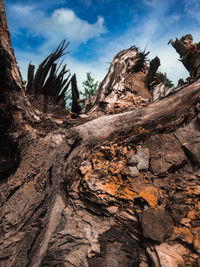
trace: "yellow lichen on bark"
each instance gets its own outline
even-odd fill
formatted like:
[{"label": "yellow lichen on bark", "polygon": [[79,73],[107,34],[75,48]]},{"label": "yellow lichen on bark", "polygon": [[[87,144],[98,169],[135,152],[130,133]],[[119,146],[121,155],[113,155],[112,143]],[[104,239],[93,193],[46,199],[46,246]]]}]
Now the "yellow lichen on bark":
[{"label": "yellow lichen on bark", "polygon": [[176,236],[176,238],[178,238],[185,242],[189,244],[192,244],[194,240],[194,237],[189,228],[183,227],[174,227],[174,233]]},{"label": "yellow lichen on bark", "polygon": [[139,193],[139,196],[145,199],[151,207],[157,207],[158,203],[159,194],[158,190],[154,187],[152,186],[148,186]]}]

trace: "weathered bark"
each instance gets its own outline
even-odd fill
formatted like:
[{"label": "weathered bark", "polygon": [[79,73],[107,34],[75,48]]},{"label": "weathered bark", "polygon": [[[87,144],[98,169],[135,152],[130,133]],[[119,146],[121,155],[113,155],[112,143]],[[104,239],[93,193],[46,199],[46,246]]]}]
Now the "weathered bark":
[{"label": "weathered bark", "polygon": [[171,89],[165,86],[164,80],[159,79],[157,72],[160,65],[160,61],[158,57],[156,57],[147,64],[147,56],[149,52],[140,52],[134,45],[128,49],[119,52],[112,61],[108,72],[105,78],[99,86],[98,91],[95,97],[85,101],[86,109],[86,113],[90,115],[92,114],[98,116],[106,114],[112,114],[140,108],[146,106],[150,102],[156,100],[154,91],[158,92],[157,85],[162,86],[162,92],[158,93],[161,99],[164,91],[164,97],[166,91],[168,94]]},{"label": "weathered bark", "polygon": [[[1,224],[0,247],[0,266],[31,266],[89,266],[102,267],[117,266],[121,267],[136,266],[198,266],[199,262],[198,254],[200,250],[199,220],[200,156],[200,141],[199,137],[200,127],[199,110],[200,82],[196,81],[188,86],[177,88],[175,92],[159,101],[129,111],[93,119],[94,114],[112,93],[114,84],[106,87],[106,81],[111,81],[110,76],[115,77],[115,72],[125,80],[122,70],[127,69],[125,62],[121,65],[117,65],[117,60],[121,54],[129,61],[129,56],[137,57],[137,50],[133,48],[122,52],[116,57],[116,64],[112,65],[103,83],[100,87],[95,100],[87,114],[74,119],[62,108],[48,104],[48,110],[46,114],[26,97],[11,45],[4,12],[3,2],[0,0],[1,22],[0,43],[1,47],[0,82],[1,97],[0,102],[1,115],[0,128],[1,146],[10,153],[1,153],[1,160],[7,163],[0,165],[1,182],[0,187],[0,216]],[[139,68],[133,77],[137,80],[148,73],[147,66],[140,61]],[[142,81],[140,88],[143,92],[145,81]],[[43,105],[39,98],[37,105]],[[8,42],[10,46],[3,46]],[[120,71],[117,66],[122,66]]]},{"label": "weathered bark", "polygon": [[180,60],[183,64],[190,74],[192,82],[194,79],[198,79],[200,75],[200,43],[193,43],[193,37],[190,35],[192,34],[188,34],[184,36],[179,40],[177,37],[175,41],[171,40],[169,41],[176,50],[180,56]]},{"label": "weathered bark", "polygon": [[148,72],[148,68],[146,62],[146,56],[149,54],[144,52],[139,52],[135,46],[133,46],[128,49],[121,51],[116,55],[112,61],[108,72],[106,76],[102,82],[99,86],[97,93],[92,102],[88,104],[88,109],[86,105],[86,110],[87,114],[94,114],[101,115],[106,113],[111,114],[123,111],[133,110],[134,107],[142,106],[149,102],[151,96],[148,90],[146,83],[146,76]]}]

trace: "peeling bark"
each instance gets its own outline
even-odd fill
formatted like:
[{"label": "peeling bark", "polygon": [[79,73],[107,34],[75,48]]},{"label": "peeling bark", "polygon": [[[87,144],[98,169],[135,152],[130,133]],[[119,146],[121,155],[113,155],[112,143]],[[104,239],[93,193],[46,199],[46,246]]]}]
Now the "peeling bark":
[{"label": "peeling bark", "polygon": [[[46,114],[42,110],[44,100],[39,96],[36,103],[26,96],[13,52],[6,22],[2,0],[0,4],[0,35],[1,57],[0,71],[1,75],[0,124],[1,156],[0,173],[1,177],[0,190],[0,215],[1,225],[0,248],[0,266],[31,266],[85,266],[93,267],[125,266],[199,266],[200,243],[199,228],[200,148],[199,131],[200,133],[199,114],[200,80],[176,89],[172,94],[154,103],[147,102],[144,107],[131,106],[126,113],[123,105],[110,111],[105,107],[114,100],[120,101],[120,91],[124,98],[125,86],[133,84],[137,84],[141,94],[149,93],[145,81],[148,69],[135,47],[122,51],[114,58],[109,71],[87,113],[74,119],[63,108],[52,104],[50,94]],[[33,67],[29,67],[29,83],[31,89]],[[49,78],[55,76],[55,66],[52,64]],[[34,90],[41,89],[43,78],[38,78],[40,86]],[[75,98],[78,103],[78,97],[75,89]],[[56,89],[53,94],[59,98]],[[68,88],[69,80],[63,88]],[[127,72],[130,79],[128,84]]]}]

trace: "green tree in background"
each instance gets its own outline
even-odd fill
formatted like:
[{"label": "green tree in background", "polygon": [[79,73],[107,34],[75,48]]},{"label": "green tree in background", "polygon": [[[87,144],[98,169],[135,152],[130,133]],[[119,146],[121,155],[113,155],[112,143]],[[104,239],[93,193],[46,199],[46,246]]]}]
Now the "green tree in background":
[{"label": "green tree in background", "polygon": [[84,92],[80,92],[81,95],[85,98],[89,97],[89,95],[90,95],[94,96],[97,90],[99,82],[97,80],[96,83],[93,77],[92,78],[91,72],[87,72],[86,74],[87,76],[86,80],[82,83],[84,90]]},{"label": "green tree in background", "polygon": [[165,84],[166,86],[170,88],[173,87],[174,87],[174,85],[172,81],[166,77]]},{"label": "green tree in background", "polygon": [[[87,76],[85,81],[82,82],[83,87],[84,91],[80,91],[80,97],[84,99],[89,97],[89,95],[90,95],[94,96],[97,90],[99,83],[97,80],[96,83],[93,77],[92,78],[91,72],[87,72],[86,75]],[[72,101],[72,95],[71,90],[67,92],[66,97],[66,107],[67,109],[71,109]],[[81,104],[84,110],[84,105],[82,102]]]},{"label": "green tree in background", "polygon": [[165,86],[170,88],[174,86],[173,82],[168,78],[166,73],[161,72],[157,72],[156,75],[156,77],[159,82],[163,82],[165,85]]}]

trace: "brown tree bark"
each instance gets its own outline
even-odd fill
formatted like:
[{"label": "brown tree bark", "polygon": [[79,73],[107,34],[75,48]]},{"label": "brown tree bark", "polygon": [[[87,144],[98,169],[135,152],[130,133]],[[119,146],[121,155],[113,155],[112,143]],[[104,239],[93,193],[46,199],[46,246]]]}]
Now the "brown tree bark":
[{"label": "brown tree bark", "polygon": [[[199,262],[198,254],[200,250],[199,218],[200,158],[200,121],[199,117],[200,85],[199,80],[177,89],[174,93],[154,103],[149,102],[150,97],[145,81],[149,66],[143,61],[135,48],[128,49],[117,55],[104,81],[101,85],[93,102],[85,115],[81,115],[75,119],[62,107],[48,102],[48,108],[44,114],[42,95],[34,101],[23,87],[11,44],[2,0],[0,0],[0,46],[1,58],[0,71],[1,75],[0,86],[1,93],[0,104],[0,137],[1,142],[0,189],[0,216],[1,224],[0,247],[0,266],[31,266],[84,266],[106,267],[113,266],[198,266]],[[142,101],[146,95],[148,100],[144,106],[135,102],[127,107],[123,101],[125,95],[124,74],[131,65],[133,72],[129,77],[129,95]],[[122,105],[109,111],[106,106],[114,100]],[[117,65],[117,61],[123,55],[126,60]],[[138,92],[134,92],[133,84],[137,84]],[[121,75],[117,86],[116,75]],[[120,87],[123,96],[120,103]],[[133,65],[126,63],[135,61]],[[139,57],[139,63],[135,64]]]}]

